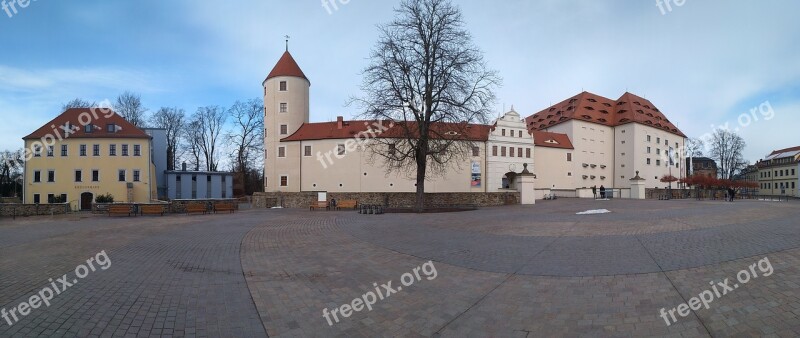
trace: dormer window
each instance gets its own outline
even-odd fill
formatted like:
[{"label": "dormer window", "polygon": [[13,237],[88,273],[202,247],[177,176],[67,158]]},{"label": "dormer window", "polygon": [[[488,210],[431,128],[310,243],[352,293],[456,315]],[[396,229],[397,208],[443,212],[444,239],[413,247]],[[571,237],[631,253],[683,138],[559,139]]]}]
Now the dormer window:
[{"label": "dormer window", "polygon": [[84,127],[84,132],[87,133],[93,133],[94,129],[94,126],[91,124],[89,124]]},{"label": "dormer window", "polygon": [[113,124],[107,124],[107,132],[110,133],[115,133],[116,131],[116,125],[112,123]]}]

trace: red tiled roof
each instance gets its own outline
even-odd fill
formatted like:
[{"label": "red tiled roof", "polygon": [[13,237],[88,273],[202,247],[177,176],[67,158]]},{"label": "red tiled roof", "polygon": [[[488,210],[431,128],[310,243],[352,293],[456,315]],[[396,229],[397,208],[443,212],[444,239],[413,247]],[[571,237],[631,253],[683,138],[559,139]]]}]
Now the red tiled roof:
[{"label": "red tiled roof", "polygon": [[[335,139],[347,139],[356,137],[358,133],[365,132],[370,129],[378,130],[379,121],[371,121],[357,120],[355,121],[343,121],[341,130],[338,126],[339,122],[305,123],[293,134],[281,140],[281,142],[301,141]],[[487,125],[471,124],[466,126],[467,134],[464,138],[458,138],[473,141],[487,141],[491,126]],[[404,133],[403,128],[396,123],[393,126],[389,127],[389,122],[383,122],[383,125],[389,128],[378,135],[378,137],[385,138],[404,138]],[[451,123],[436,123],[431,126],[438,134],[445,134],[448,132],[457,132],[464,129],[463,125],[459,125]],[[415,122],[408,122],[411,129],[414,130],[415,126]]]},{"label": "red tiled roof", "polygon": [[286,76],[303,78],[310,82],[301,69],[290,53],[287,50],[282,56],[276,65],[267,77],[265,81],[275,77]]},{"label": "red tiled roof", "polygon": [[788,148],[785,149],[773,151],[769,156],[771,156],[783,153],[791,152],[800,151],[800,146],[796,147]]},{"label": "red tiled roof", "polygon": [[[149,135],[109,109],[103,108],[71,108],[29,135],[23,138],[24,140],[33,139],[40,139],[50,134],[57,139],[59,134],[63,139],[72,138],[136,138],[151,139]],[[87,134],[82,122],[90,121],[93,126],[95,126],[94,131]],[[67,136],[63,128],[68,122],[74,132]],[[112,133],[107,132],[107,124],[112,124],[116,125],[116,132]]]},{"label": "red tiled roof", "polygon": [[532,131],[531,134],[533,135],[536,147],[537,146],[554,148],[567,149],[574,149],[574,147],[570,140],[568,135],[564,134],[547,132],[541,131]]},{"label": "red tiled roof", "polygon": [[588,92],[583,92],[577,95],[541,111],[525,119],[529,130],[543,130],[570,120],[580,120],[613,127],[630,123],[639,123],[683,137],[687,137],[667,119],[665,115],[648,100],[627,92],[616,101]]}]

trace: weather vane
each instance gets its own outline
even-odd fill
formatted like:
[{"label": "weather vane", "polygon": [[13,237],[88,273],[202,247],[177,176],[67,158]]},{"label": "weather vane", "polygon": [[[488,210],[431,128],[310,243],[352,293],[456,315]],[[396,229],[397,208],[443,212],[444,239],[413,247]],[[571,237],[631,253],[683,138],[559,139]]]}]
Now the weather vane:
[{"label": "weather vane", "polygon": [[289,35],[285,35],[286,41],[286,50],[288,53],[288,46],[290,37]]}]

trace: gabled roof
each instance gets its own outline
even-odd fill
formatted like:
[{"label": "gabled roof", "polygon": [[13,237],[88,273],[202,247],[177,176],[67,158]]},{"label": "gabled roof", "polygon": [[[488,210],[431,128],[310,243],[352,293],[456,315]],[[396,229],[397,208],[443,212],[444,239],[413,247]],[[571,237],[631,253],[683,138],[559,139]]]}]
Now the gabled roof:
[{"label": "gabled roof", "polygon": [[[305,123],[293,134],[281,140],[283,142],[336,139],[348,139],[356,137],[359,133],[366,132],[370,129],[376,130],[380,129],[381,122],[376,121],[355,120],[357,121],[342,121],[339,129],[339,122]],[[474,124],[470,124],[466,126],[450,123],[434,123],[431,128],[440,134],[466,130],[467,135],[460,139],[475,141],[487,141],[491,126],[487,125]],[[382,124],[386,130],[381,133],[376,133],[376,137],[387,138],[404,138],[404,133],[403,128],[396,122],[390,126],[389,122],[382,122]],[[414,130],[416,122],[407,122],[410,129]]]},{"label": "gabled roof", "polygon": [[[24,140],[35,139],[40,139],[49,135],[53,136],[57,139],[60,137],[65,139],[72,138],[132,138],[151,139],[149,135],[126,120],[108,108],[71,108],[66,111],[29,135],[23,138]],[[87,133],[81,122],[87,122],[88,120],[94,127],[93,132]],[[114,124],[116,131],[112,133],[107,132],[107,125]],[[72,132],[68,136],[63,128],[68,122]]]},{"label": "gabled roof", "polygon": [[526,123],[529,130],[543,130],[570,120],[580,120],[613,127],[630,123],[639,123],[683,137],[687,137],[667,119],[665,115],[648,100],[627,92],[617,100],[613,100],[585,91],[526,118]]},{"label": "gabled roof", "polygon": [[301,69],[290,53],[291,52],[286,51],[279,60],[273,69],[269,74],[265,80],[265,81],[275,77],[287,76],[292,77],[297,77],[305,79],[310,82]]},{"label": "gabled roof", "polygon": [[797,154],[797,152],[800,152],[800,146],[796,147],[795,147],[778,150],[772,152],[768,157],[773,157],[776,155],[780,155],[785,154],[787,155],[782,157],[786,157],[791,156]]},{"label": "gabled roof", "polygon": [[565,149],[574,149],[574,147],[570,140],[568,135],[564,134],[547,132],[541,131],[533,131],[529,133],[531,133],[534,138],[535,146],[540,147],[545,147]]}]

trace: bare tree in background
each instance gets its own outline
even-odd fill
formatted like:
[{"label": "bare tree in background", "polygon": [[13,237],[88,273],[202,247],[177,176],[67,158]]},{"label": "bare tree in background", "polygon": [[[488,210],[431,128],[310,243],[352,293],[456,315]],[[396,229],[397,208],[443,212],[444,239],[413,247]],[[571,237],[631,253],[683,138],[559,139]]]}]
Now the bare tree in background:
[{"label": "bare tree in background", "polygon": [[166,129],[167,145],[167,170],[175,170],[178,158],[180,158],[179,149],[179,143],[181,138],[181,134],[184,128],[185,120],[185,110],[174,107],[163,107],[150,117],[150,122],[153,127]]},{"label": "bare tree in background", "polygon": [[88,101],[80,98],[76,98],[62,105],[62,111],[65,111],[72,108],[93,108],[98,106],[97,102],[92,101]]},{"label": "bare tree in background", "polygon": [[424,207],[425,179],[444,174],[453,161],[459,162],[469,156],[473,145],[468,136],[470,123],[487,123],[495,97],[493,90],[502,82],[496,72],[488,70],[481,51],[473,44],[471,36],[466,29],[460,9],[448,0],[403,0],[395,11],[397,16],[391,23],[379,26],[380,38],[370,55],[371,63],[364,71],[362,89],[365,97],[353,99],[362,107],[364,116],[371,119],[398,121],[392,131],[398,130],[396,137],[375,139],[371,144],[372,155],[382,159],[386,164],[387,171],[416,170],[417,197],[416,208],[420,212]]},{"label": "bare tree in background", "polygon": [[714,133],[710,141],[710,150],[712,158],[717,161],[720,167],[719,173],[722,179],[732,179],[737,172],[745,167],[747,163],[744,159],[743,154],[746,143],[743,138],[734,132],[723,129],[717,129]]},{"label": "bare tree in background", "polygon": [[192,118],[192,122],[197,124],[198,129],[194,129],[199,133],[200,138],[197,138],[198,145],[201,152],[208,171],[218,171],[219,160],[218,155],[219,142],[223,132],[223,128],[227,117],[224,109],[218,106],[208,106],[199,108]]},{"label": "bare tree in background", "polygon": [[197,119],[196,115],[193,115],[190,121],[187,122],[181,132],[181,136],[183,140],[183,147],[185,150],[186,155],[184,161],[193,168],[194,171],[200,171],[202,165],[204,166],[202,150],[200,145],[200,141],[202,137],[202,123]]},{"label": "bare tree in background", "polygon": [[250,195],[255,190],[250,187],[249,176],[249,172],[253,169],[259,166],[259,159],[263,159],[264,131],[264,109],[263,100],[256,99],[243,102],[238,101],[228,110],[228,114],[233,121],[233,129],[226,134],[226,138],[228,142],[235,150],[232,155],[235,157],[233,163],[234,166],[233,171],[240,174],[245,194]]},{"label": "bare tree in background", "polygon": [[145,127],[147,109],[142,104],[140,95],[127,91],[118,96],[113,105],[115,112],[132,124],[138,127]]},{"label": "bare tree in background", "polygon": [[1,196],[17,196],[20,191],[17,190],[18,186],[17,179],[22,175],[22,171],[24,167],[23,152],[22,150],[12,151],[7,150],[0,152],[0,186],[2,189]]}]

